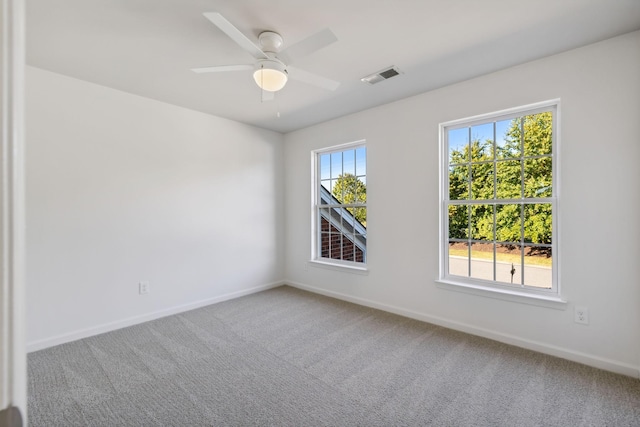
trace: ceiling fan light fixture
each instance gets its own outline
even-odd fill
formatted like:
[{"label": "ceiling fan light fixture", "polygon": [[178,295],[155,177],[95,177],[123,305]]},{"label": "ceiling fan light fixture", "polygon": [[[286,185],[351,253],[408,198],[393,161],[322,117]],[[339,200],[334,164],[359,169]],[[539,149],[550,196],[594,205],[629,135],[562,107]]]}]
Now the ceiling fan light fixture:
[{"label": "ceiling fan light fixture", "polygon": [[253,75],[255,81],[258,86],[265,91],[274,92],[281,90],[287,82],[288,78],[288,74],[284,64],[276,60],[260,60],[258,63]]}]

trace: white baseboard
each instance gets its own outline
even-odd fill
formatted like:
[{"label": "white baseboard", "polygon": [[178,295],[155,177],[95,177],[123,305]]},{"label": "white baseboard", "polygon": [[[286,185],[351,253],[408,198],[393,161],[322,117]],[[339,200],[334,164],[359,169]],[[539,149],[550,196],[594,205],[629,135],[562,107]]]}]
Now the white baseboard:
[{"label": "white baseboard", "polygon": [[233,299],[277,287],[283,285],[284,281],[279,281],[239,291],[229,293],[211,298],[173,307],[100,325],[63,334],[48,338],[27,343],[27,352],[32,352],[73,341],[108,332],[175,314],[181,313],[216,303]]},{"label": "white baseboard", "polygon": [[323,289],[289,280],[285,280],[284,284],[319,294],[392,313],[470,334],[487,338],[504,343],[572,361],[604,370],[640,379],[640,366],[635,366],[621,362],[560,347],[499,332],[436,316],[427,315],[422,313],[362,298]]}]

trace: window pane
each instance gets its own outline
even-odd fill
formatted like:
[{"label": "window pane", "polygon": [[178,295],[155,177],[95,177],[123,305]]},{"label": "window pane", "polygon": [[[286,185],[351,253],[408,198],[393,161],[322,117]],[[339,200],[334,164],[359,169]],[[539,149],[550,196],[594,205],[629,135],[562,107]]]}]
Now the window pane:
[{"label": "window pane", "polygon": [[504,205],[496,205],[496,241],[501,242],[520,242],[522,238],[522,204],[506,204]]},{"label": "window pane", "polygon": [[367,214],[367,208],[365,207],[360,207],[356,208],[353,208],[353,216],[354,216],[358,223],[355,224],[356,228],[359,225],[366,228]]},{"label": "window pane", "polygon": [[323,180],[330,179],[331,164],[330,163],[330,155],[328,154],[322,154],[320,157],[320,179]]},{"label": "window pane", "polygon": [[343,152],[343,174],[346,174],[355,175],[355,150],[348,150]]},{"label": "window pane", "polygon": [[357,208],[350,207],[345,209],[347,213],[348,211],[348,217],[344,218],[343,220],[345,223],[350,229],[351,232],[353,230],[352,229],[355,225],[356,221],[355,216],[355,209]]},{"label": "window pane", "polygon": [[336,153],[331,153],[331,178],[333,179],[337,179],[342,173],[342,152],[338,152]]},{"label": "window pane", "polygon": [[494,280],[493,271],[493,243],[472,243],[471,250],[471,264],[470,277],[485,280]]},{"label": "window pane", "polygon": [[449,239],[467,239],[469,236],[469,206],[463,205],[450,205],[448,208],[449,234]]},{"label": "window pane", "polygon": [[354,229],[356,225],[356,221],[354,215],[354,208],[346,208],[344,211],[344,217],[342,218],[343,228],[343,232],[348,233],[354,233]]},{"label": "window pane", "polygon": [[496,244],[496,281],[504,283],[522,285],[522,270],[521,266],[522,262],[522,249],[520,245],[516,244]]},{"label": "window pane", "polygon": [[342,233],[330,233],[330,254],[329,258],[334,259],[342,259]]},{"label": "window pane", "polygon": [[472,234],[471,238],[474,240],[487,240],[492,241],[494,238],[494,207],[491,205],[473,205],[471,208],[471,230]]},{"label": "window pane", "polygon": [[349,203],[366,203],[366,178],[356,178],[356,185],[354,190],[353,201]]},{"label": "window pane", "polygon": [[330,231],[329,218],[329,209],[328,209],[323,208],[319,210],[320,214],[319,216],[320,218],[320,230],[323,232],[328,232]]},{"label": "window pane", "polygon": [[449,274],[452,275],[468,277],[469,275],[469,245],[465,242],[449,242]]},{"label": "window pane", "polygon": [[350,180],[341,175],[338,179],[333,181],[332,193],[339,203],[345,203],[345,192],[349,193],[348,192],[349,182]]},{"label": "window pane", "polygon": [[550,289],[552,288],[552,255],[551,248],[538,246],[525,247],[524,263],[525,263],[524,275],[525,285]]},{"label": "window pane", "polygon": [[552,161],[551,157],[542,157],[544,158],[530,159],[525,160],[524,166],[524,194],[526,198],[547,197],[552,197]]},{"label": "window pane", "polygon": [[544,112],[523,117],[524,125],[524,156],[526,157],[552,154],[552,112]]},{"label": "window pane", "polygon": [[493,159],[492,153],[493,147],[490,142],[483,142],[475,140],[470,143],[471,151],[471,162],[477,162],[492,161]]},{"label": "window pane", "polygon": [[366,147],[361,147],[356,149],[356,175],[361,176],[365,176],[366,174]]},{"label": "window pane", "polygon": [[524,241],[528,243],[547,244],[552,244],[552,208],[551,204],[528,204],[524,206]]},{"label": "window pane", "polygon": [[449,167],[449,200],[465,200],[469,198],[469,166],[466,165],[462,166],[453,166]]},{"label": "window pane", "polygon": [[321,185],[326,191],[331,192],[331,184],[330,180],[322,180],[321,183]]},{"label": "window pane", "polygon": [[320,256],[324,258],[329,258],[330,256],[330,233],[326,232],[322,232],[321,234],[320,243]]},{"label": "window pane", "polygon": [[479,164],[472,164],[472,178],[471,185],[472,199],[476,199],[486,200],[494,198],[494,185],[493,170],[494,166],[493,163],[483,163]]},{"label": "window pane", "polygon": [[[338,180],[336,179],[332,179],[330,183],[330,193],[334,196],[336,196],[336,193],[339,193],[339,190],[336,189],[336,187]],[[339,202],[340,198],[338,198],[338,200]]]},{"label": "window pane", "polygon": [[521,154],[520,144],[519,119],[515,119],[496,122],[496,159],[506,159],[519,158]]},{"label": "window pane", "polygon": [[366,235],[357,234],[353,237],[355,238],[356,245],[354,249],[355,262],[366,262]]},{"label": "window pane", "polygon": [[354,250],[355,246],[354,241],[354,235],[350,233],[344,233],[342,239],[343,246],[342,251],[342,260],[349,261],[354,261]]},{"label": "window pane", "polygon": [[[494,138],[493,131],[493,122],[484,124],[478,125],[471,127],[471,140],[476,143],[477,147],[481,148],[481,153],[478,157],[489,160],[493,159],[493,142]],[[474,158],[472,161],[478,160]]]},{"label": "window pane", "polygon": [[469,161],[468,153],[469,135],[469,128],[462,128],[460,129],[450,130],[448,133],[449,159],[449,164],[457,164],[467,162]]},{"label": "window pane", "polygon": [[503,199],[520,198],[521,196],[522,180],[521,161],[500,161],[496,163],[496,193],[497,199]]}]

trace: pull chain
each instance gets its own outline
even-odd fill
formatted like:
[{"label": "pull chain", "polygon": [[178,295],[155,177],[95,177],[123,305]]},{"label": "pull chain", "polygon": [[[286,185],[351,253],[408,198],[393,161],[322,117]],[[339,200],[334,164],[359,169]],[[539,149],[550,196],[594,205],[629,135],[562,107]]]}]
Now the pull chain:
[{"label": "pull chain", "polygon": [[261,65],[260,77],[261,81],[260,87],[261,89],[261,103],[264,103],[264,84],[263,80],[264,78],[264,74],[263,69],[264,71],[264,65]]},{"label": "pull chain", "polygon": [[[264,65],[261,65],[260,77],[261,85],[260,83],[261,93],[261,103],[265,103],[264,96],[264,91],[265,93],[264,86],[264,72],[263,74]],[[280,115],[279,102],[274,92],[273,97],[275,98],[276,106],[276,117],[280,119]]]}]

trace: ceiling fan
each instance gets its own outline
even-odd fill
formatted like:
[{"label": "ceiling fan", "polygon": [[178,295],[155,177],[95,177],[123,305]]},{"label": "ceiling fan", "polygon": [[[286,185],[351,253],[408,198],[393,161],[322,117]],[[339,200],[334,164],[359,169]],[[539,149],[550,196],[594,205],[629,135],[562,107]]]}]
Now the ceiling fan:
[{"label": "ceiling fan", "polygon": [[273,94],[284,87],[289,78],[308,84],[333,91],[339,86],[339,82],[288,65],[297,59],[310,54],[338,40],[330,29],[323,30],[283,50],[283,39],[281,35],[272,31],[265,31],[259,34],[257,45],[247,37],[219,13],[215,12],[208,12],[202,14],[240,46],[246,50],[257,59],[255,64],[224,65],[198,68],[192,68],[193,72],[200,73],[254,70],[253,76],[256,83],[263,91],[263,100],[273,99]]}]

